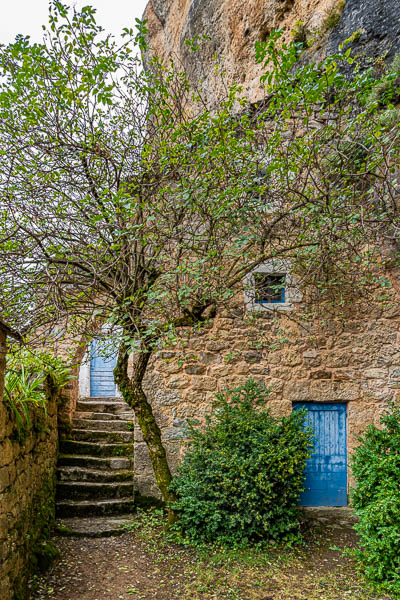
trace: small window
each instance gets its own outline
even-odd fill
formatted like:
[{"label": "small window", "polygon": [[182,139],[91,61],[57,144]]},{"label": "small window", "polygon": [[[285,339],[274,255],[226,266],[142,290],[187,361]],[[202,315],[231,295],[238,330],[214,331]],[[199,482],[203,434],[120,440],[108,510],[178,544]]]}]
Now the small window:
[{"label": "small window", "polygon": [[255,294],[255,303],[261,304],[264,303],[285,303],[285,284],[286,274],[275,274],[260,272],[254,272]]}]

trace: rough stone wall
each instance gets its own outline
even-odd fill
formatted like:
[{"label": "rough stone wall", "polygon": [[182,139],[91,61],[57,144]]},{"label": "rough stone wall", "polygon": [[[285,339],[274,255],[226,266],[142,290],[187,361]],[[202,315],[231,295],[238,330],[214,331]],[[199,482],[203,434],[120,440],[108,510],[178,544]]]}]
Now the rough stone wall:
[{"label": "rough stone wall", "polygon": [[[291,34],[301,20],[307,33],[307,39],[313,41],[306,55],[320,57],[337,51],[339,44],[356,31],[361,30],[361,35],[352,45],[356,52],[379,57],[387,53],[388,58],[400,50],[400,14],[398,0],[347,0],[344,10],[342,0],[249,0],[245,3],[240,0],[150,0],[143,15],[147,20],[149,48],[148,56],[156,55],[164,59],[173,57],[196,82],[203,78],[202,87],[211,101],[216,100],[223,91],[218,79],[213,77],[211,65],[216,54],[226,73],[228,82],[240,83],[251,102],[259,99],[264,95],[259,83],[261,71],[255,62],[254,45],[256,41],[264,40],[272,29],[282,29],[286,40],[290,40]],[[188,39],[205,34],[212,39],[202,45],[201,53],[192,53],[184,41]],[[340,18],[337,27],[326,26],[332,11],[338,11]]]},{"label": "rough stone wall", "polygon": [[55,472],[57,453],[57,409],[56,400],[52,399],[48,404],[48,415],[46,419],[42,413],[32,411],[32,430],[19,442],[12,416],[4,401],[0,402],[0,600],[22,599],[26,597],[26,584],[30,569],[42,552],[41,541],[47,534],[54,518]]},{"label": "rough stone wall", "polygon": [[[211,76],[213,59],[215,53],[223,66],[229,81],[240,82],[251,100],[259,99],[261,91],[259,81],[261,71],[255,60],[254,46],[256,41],[265,40],[272,29],[292,30],[300,19],[312,30],[319,28],[337,0],[250,0],[244,4],[241,0],[150,0],[144,14],[149,32],[150,54],[166,59],[172,56],[196,82],[204,77],[204,87],[210,99],[217,99],[220,89]],[[211,40],[203,44],[201,53],[192,54],[184,41],[203,34],[210,36]]]},{"label": "rough stone wall", "polygon": [[[197,418],[209,411],[215,392],[226,387],[236,386],[250,377],[258,379],[271,388],[268,405],[277,414],[290,413],[294,401],[347,402],[347,443],[349,456],[356,443],[356,437],[371,423],[377,423],[388,401],[400,395],[400,311],[394,309],[383,311],[381,307],[371,306],[369,311],[358,316],[353,314],[345,320],[332,318],[316,321],[304,327],[286,315],[263,319],[262,324],[252,328],[241,315],[227,314],[216,320],[212,326],[190,340],[185,350],[186,358],[174,350],[161,352],[149,367],[146,387],[160,425],[171,465],[175,468],[183,454],[182,428],[187,418]],[[223,90],[211,67],[215,53],[227,74],[227,81],[241,84],[250,101],[262,98],[263,90],[259,83],[261,72],[254,59],[254,43],[265,38],[272,29],[281,28],[287,41],[301,20],[312,43],[302,60],[319,59],[338,50],[339,44],[356,31],[361,35],[351,44],[356,54],[376,57],[384,55],[389,59],[400,50],[400,14],[398,0],[348,0],[345,4],[340,0],[250,0],[244,3],[239,0],[150,0],[143,15],[147,20],[149,49],[146,58],[156,55],[166,60],[173,56],[195,83],[203,78],[201,85],[211,102],[218,99]],[[136,486],[144,495],[157,495],[145,445],[136,427],[135,460]],[[202,33],[211,38],[202,44],[201,53],[191,53],[184,41]],[[336,10],[337,18],[327,25],[331,12]],[[265,341],[259,345],[260,334]]]},{"label": "rough stone wall", "polygon": [[[203,332],[189,339],[184,353],[171,350],[160,352],[149,369],[145,384],[162,432],[170,463],[175,469],[184,452],[182,428],[188,418],[200,418],[210,411],[215,392],[244,383],[250,377],[261,382],[271,389],[267,406],[276,414],[288,414],[292,409],[292,401],[347,402],[347,445],[349,457],[357,442],[356,438],[371,423],[377,424],[388,401],[400,396],[400,309],[392,308],[385,311],[379,307],[373,307],[365,314],[346,320],[332,318],[302,325],[294,321],[295,314],[261,315],[255,325],[250,325],[244,316],[236,316],[233,310],[206,327]],[[152,474],[146,447],[136,427],[135,460],[135,477],[138,491],[147,496],[158,495]]]},{"label": "rough stone wall", "polygon": [[330,54],[337,50],[340,43],[356,31],[360,31],[360,37],[352,43],[353,52],[370,57],[380,57],[385,56],[389,60],[393,58],[394,54],[400,52],[400,13],[398,0],[347,0],[338,26],[330,33],[325,53]]}]

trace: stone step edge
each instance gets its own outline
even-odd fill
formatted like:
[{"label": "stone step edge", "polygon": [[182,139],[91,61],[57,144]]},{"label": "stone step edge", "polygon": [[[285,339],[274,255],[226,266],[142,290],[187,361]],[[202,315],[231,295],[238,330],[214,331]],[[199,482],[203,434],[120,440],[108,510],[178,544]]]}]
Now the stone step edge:
[{"label": "stone step edge", "polygon": [[[59,459],[64,460],[69,460],[69,459],[82,461],[86,460],[90,461],[94,461],[98,463],[103,465],[107,464],[110,471],[114,470],[108,461],[125,460],[132,461],[133,457],[127,456],[110,456],[110,457],[87,455],[83,454],[79,454],[59,453]],[[59,465],[60,468],[67,467],[74,467],[78,468],[78,465]]]},{"label": "stone step edge", "polygon": [[[91,473],[97,475],[103,475],[105,471],[101,469],[90,468],[90,467],[87,468],[79,466],[69,465],[57,465],[57,471],[70,472],[87,473]],[[133,469],[110,469],[109,473],[116,474],[133,474]],[[108,460],[107,458],[103,460]],[[70,455],[75,456],[76,455]],[[87,457],[90,458],[92,457]]]},{"label": "stone step edge", "polygon": [[[105,422],[109,421],[116,422],[124,422],[132,420],[130,419],[126,419],[121,416],[130,412],[126,410],[126,413],[117,414],[109,413],[105,413],[90,411],[76,411],[73,416],[73,420],[84,421],[82,420],[88,421]],[[99,415],[106,415],[108,419],[99,418],[95,418]],[[134,416],[134,413],[131,414]]]},{"label": "stone step edge", "polygon": [[[133,434],[133,430],[132,432],[128,429],[129,430],[96,430],[75,428],[73,427],[71,431],[74,432],[96,433],[97,434],[101,433],[105,433],[109,435],[112,434],[117,434],[122,433],[120,434],[132,433],[132,436]],[[97,422],[103,423],[103,421],[99,421]],[[77,441],[75,440],[70,440],[73,441]]]},{"label": "stone step edge", "polygon": [[112,499],[88,500],[80,500],[82,499],[72,500],[62,499],[56,500],[56,507],[59,506],[77,507],[78,506],[82,507],[103,506],[109,506],[122,504],[126,504],[134,506],[135,500],[133,496],[132,497],[128,497]]},{"label": "stone step edge", "polygon": [[[61,444],[66,443],[64,442],[71,443],[81,445],[81,447],[85,447],[89,448],[89,446],[100,446],[105,447],[103,446],[111,447],[124,446],[129,446],[130,444],[129,442],[111,443],[104,443],[100,440],[90,441],[80,440],[76,440],[69,438],[65,438],[67,439],[61,440]],[[108,434],[111,432],[107,432]],[[82,430],[85,431],[86,433],[86,430]],[[127,432],[122,432],[125,433]]]},{"label": "stone step edge", "polygon": [[56,486],[63,487],[74,487],[95,488],[101,489],[101,488],[126,487],[130,487],[134,484],[130,481],[105,482],[87,481],[77,481],[73,480],[71,481],[58,481]]},{"label": "stone step edge", "polygon": [[122,399],[124,398],[112,397],[82,397],[77,400],[77,403],[82,402],[80,403],[88,404],[92,403],[93,404],[120,404],[124,406],[130,406]]},{"label": "stone step edge", "polygon": [[125,526],[129,526],[132,522],[132,515],[127,514],[116,517],[104,517],[82,518],[77,517],[73,518],[57,519],[55,529],[55,533],[62,537],[96,538],[118,536],[128,532]]}]

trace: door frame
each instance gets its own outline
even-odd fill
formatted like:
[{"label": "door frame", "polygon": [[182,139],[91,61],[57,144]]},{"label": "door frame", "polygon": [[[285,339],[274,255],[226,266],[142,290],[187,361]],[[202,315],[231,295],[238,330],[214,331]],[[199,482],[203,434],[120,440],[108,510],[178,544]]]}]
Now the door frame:
[{"label": "door frame", "polygon": [[[90,348],[91,344],[89,344],[88,348],[83,358],[82,362],[80,366],[79,375],[79,396],[82,397],[88,398],[92,397],[90,391],[91,391],[90,360]],[[116,383],[115,386],[115,397],[121,398],[122,395]]]},{"label": "door frame", "polygon": [[[341,506],[349,506],[349,456],[348,433],[348,401],[319,401],[311,400],[309,401],[292,401],[292,410],[295,410],[294,405],[312,405],[316,407],[320,406],[322,410],[324,406],[333,406],[337,405],[344,406],[345,424],[344,438],[345,448],[345,452],[346,484],[346,504]],[[326,506],[330,506],[334,507],[339,505],[323,505]],[[307,506],[313,506],[312,504]],[[318,408],[315,409],[317,412]]]}]

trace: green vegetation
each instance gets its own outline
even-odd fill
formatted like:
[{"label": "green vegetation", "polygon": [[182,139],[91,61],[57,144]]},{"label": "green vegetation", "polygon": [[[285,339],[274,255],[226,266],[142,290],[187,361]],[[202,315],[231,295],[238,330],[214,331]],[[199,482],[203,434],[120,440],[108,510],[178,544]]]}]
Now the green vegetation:
[{"label": "green vegetation", "polygon": [[338,0],[332,8],[328,13],[325,19],[322,27],[323,31],[328,31],[335,28],[339,24],[342,13],[346,4],[346,0]]},{"label": "green vegetation", "polygon": [[376,105],[379,108],[391,109],[395,105],[400,104],[400,54],[396,54],[390,66],[384,68],[384,75],[378,79],[372,89],[367,99],[368,104]]},{"label": "green vegetation", "polygon": [[371,424],[362,437],[353,457],[352,466],[356,484],[352,494],[352,503],[360,519],[355,527],[360,537],[360,549],[357,554],[369,579],[388,591],[400,595],[400,555],[399,551],[400,535],[400,490],[399,486],[400,476],[400,407],[393,404],[381,419],[381,429]]},{"label": "green vegetation", "polygon": [[[60,389],[66,385],[70,379],[69,370],[62,361],[53,357],[47,353],[42,352],[34,354],[28,351],[18,350],[14,353],[9,355],[7,359],[4,400],[11,411],[14,419],[18,435],[22,436],[33,427],[32,418],[33,410],[37,416],[41,413],[47,417],[47,389],[49,382],[56,389]],[[40,424],[35,421],[35,425]]]},{"label": "green vegetation", "polygon": [[[243,548],[220,546],[216,544],[207,544],[195,547],[175,543],[177,538],[165,530],[166,518],[160,510],[144,511],[139,510],[128,527],[129,535],[120,542],[121,554],[116,561],[120,569],[132,569],[130,582],[135,582],[135,565],[138,551],[147,554],[147,572],[155,575],[157,590],[153,592],[155,596],[161,591],[171,600],[330,600],[394,600],[374,591],[357,571],[356,562],[349,552],[342,554],[342,549],[353,545],[355,536],[350,529],[336,527],[328,528],[313,527],[305,531],[304,543],[291,547],[284,543],[265,541]],[[138,586],[136,598],[146,600],[152,597],[152,590]],[[71,566],[69,561],[65,570],[66,586],[71,575]],[[77,541],[76,546],[70,550],[71,556],[80,549]],[[127,556],[123,548],[133,548],[137,549]]]},{"label": "green vegetation", "polygon": [[[171,474],[158,424],[142,384],[153,355],[165,346],[183,353],[188,336],[222,313],[243,290],[243,279],[262,263],[287,260],[296,281],[301,281],[303,302],[296,307],[298,320],[312,318],[323,306],[324,318],[331,308],[336,317],[377,292],[383,269],[398,278],[398,252],[389,240],[397,240],[400,223],[397,198],[400,127],[382,116],[381,103],[367,100],[382,76],[373,65],[363,71],[346,48],[318,63],[299,64],[302,43],[282,44],[281,32],[272,32],[267,41],[256,44],[256,58],[265,75],[260,79],[265,87],[265,102],[250,107],[244,90],[224,80],[224,70],[215,65],[216,85],[227,94],[216,104],[199,81],[194,81],[173,64],[149,55],[145,70],[139,54],[147,52],[145,23],[137,21],[137,31],[125,28],[122,44],[103,32],[90,5],[78,12],[56,0],[50,2],[50,19],[43,44],[32,44],[20,35],[12,45],[0,46],[0,169],[4,175],[0,183],[0,317],[18,331],[43,332],[44,345],[79,335],[90,341],[94,324],[107,323],[104,335],[114,339],[120,350],[115,375],[124,398],[135,411],[162,496],[169,503]],[[201,38],[186,46],[201,55]],[[362,144],[365,155],[354,161],[356,144]],[[393,101],[394,95],[384,90],[379,98]],[[128,368],[131,353],[138,359]],[[330,160],[336,151],[341,160]]]},{"label": "green vegetation", "polygon": [[304,414],[298,410],[288,417],[274,418],[265,407],[269,392],[251,379],[242,387],[217,394],[213,414],[207,420],[205,428],[189,425],[190,446],[172,484],[177,500],[172,506],[179,519],[178,526],[192,543],[214,541],[226,545],[244,545],[251,540],[270,539],[297,540],[299,531],[298,498],[303,488],[305,461],[309,457],[312,444],[310,430],[304,427]]}]

